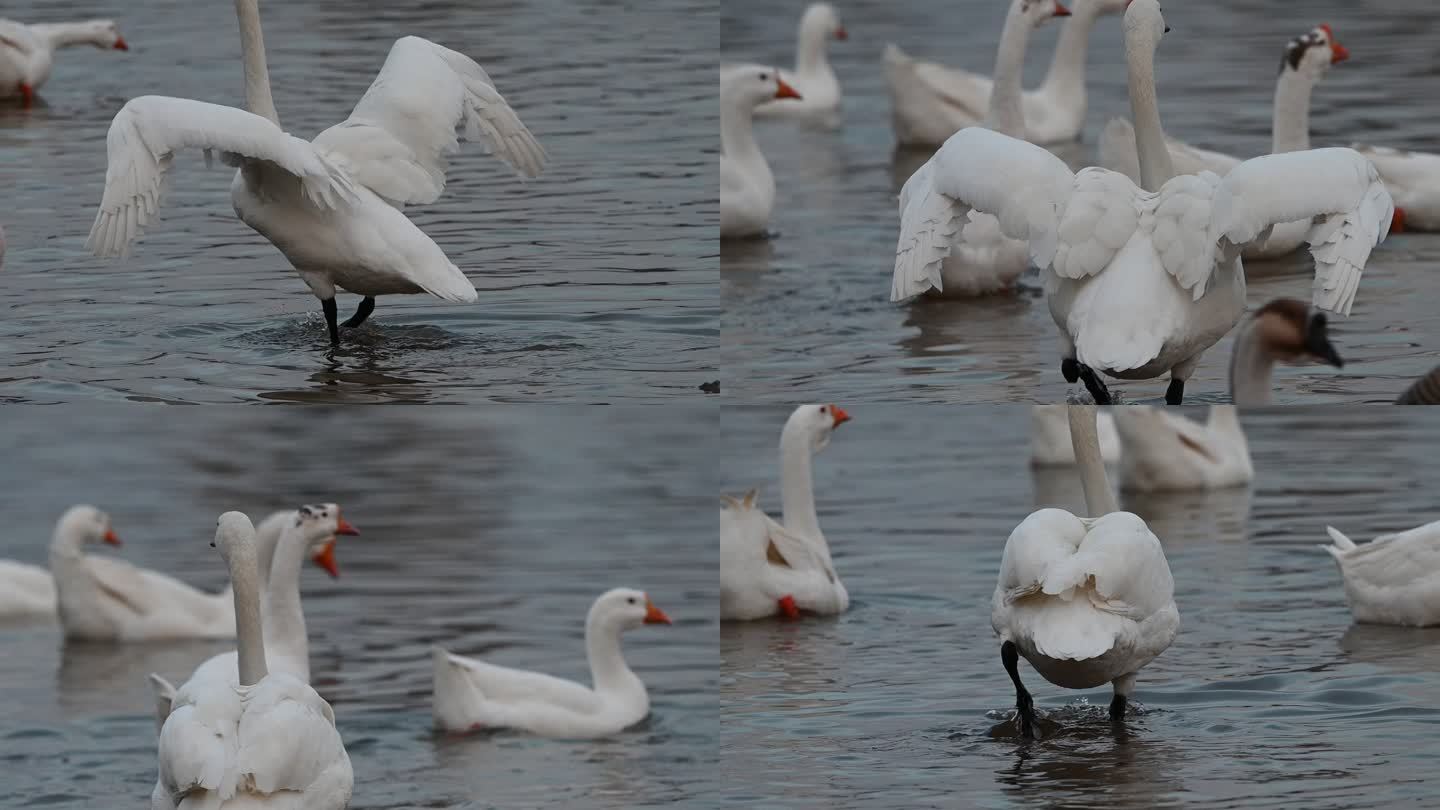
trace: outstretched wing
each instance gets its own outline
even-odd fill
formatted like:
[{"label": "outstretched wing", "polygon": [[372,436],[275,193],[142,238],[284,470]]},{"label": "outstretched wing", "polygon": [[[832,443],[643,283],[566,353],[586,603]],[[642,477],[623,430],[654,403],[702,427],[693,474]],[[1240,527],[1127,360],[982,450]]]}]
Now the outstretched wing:
[{"label": "outstretched wing", "polygon": [[349,159],[351,175],[379,195],[399,205],[434,202],[444,190],[447,155],[458,150],[457,130],[462,128],[467,140],[483,139],[492,151],[523,176],[536,177],[545,165],[545,152],[495,87],[485,71],[469,57],[419,37],[409,36],[396,40],[379,74],[345,121],[322,132],[314,141],[316,146]]},{"label": "outstretched wing", "polygon": [[265,161],[300,178],[305,197],[316,206],[333,209],[353,199],[354,189],[343,171],[320,155],[309,142],[288,135],[271,121],[239,109],[192,100],[158,96],[144,96],[128,101],[112,121],[107,137],[107,170],[104,194],[86,246],[99,257],[124,256],[130,244],[155,217],[161,201],[164,182],[175,152],[184,148],[203,148],[208,156],[217,149],[229,164],[244,159]]}]

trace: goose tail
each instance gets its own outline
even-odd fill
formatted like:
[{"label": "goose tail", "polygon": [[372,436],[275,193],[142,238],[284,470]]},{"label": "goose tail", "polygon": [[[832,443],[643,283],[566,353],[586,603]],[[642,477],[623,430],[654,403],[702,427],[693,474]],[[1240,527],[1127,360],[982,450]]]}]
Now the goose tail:
[{"label": "goose tail", "polygon": [[1327,546],[1323,545],[1320,547],[1327,551],[1339,561],[1348,552],[1357,548],[1356,544],[1345,535],[1337,529],[1331,526],[1327,526],[1326,530],[1334,545]]}]

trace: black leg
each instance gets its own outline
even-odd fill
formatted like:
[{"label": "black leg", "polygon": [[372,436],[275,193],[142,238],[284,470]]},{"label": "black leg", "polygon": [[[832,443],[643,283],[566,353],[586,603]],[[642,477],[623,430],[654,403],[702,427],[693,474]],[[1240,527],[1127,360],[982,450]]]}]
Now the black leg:
[{"label": "black leg", "polygon": [[1127,700],[1125,696],[1116,692],[1112,699],[1109,710],[1109,716],[1112,721],[1118,721],[1123,719],[1126,710]]},{"label": "black leg", "polygon": [[1184,380],[1172,379],[1167,387],[1166,396],[1166,403],[1169,405],[1178,405],[1182,402],[1184,387]]},{"label": "black leg", "polygon": [[1079,364],[1077,360],[1073,358],[1062,358],[1061,371],[1062,375],[1067,382],[1072,384],[1079,380]]},{"label": "black leg", "polygon": [[339,345],[339,336],[337,322],[337,307],[334,297],[322,299],[322,306],[327,324],[332,345]]},{"label": "black leg", "polygon": [[1018,659],[1018,651],[1013,642],[1007,641],[1002,644],[1002,661],[1005,668],[1016,688],[1017,700],[1017,708],[1022,736],[1029,738],[1034,738],[1034,725],[1033,702],[1031,696],[1021,682],[1017,669]]},{"label": "black leg", "polygon": [[1112,401],[1108,389],[1095,372],[1087,366],[1080,365],[1079,375],[1097,405],[1111,405]]},{"label": "black leg", "polygon": [[373,311],[375,306],[375,300],[373,296],[365,296],[362,300],[353,316],[340,325],[349,328],[359,327],[370,315]]}]

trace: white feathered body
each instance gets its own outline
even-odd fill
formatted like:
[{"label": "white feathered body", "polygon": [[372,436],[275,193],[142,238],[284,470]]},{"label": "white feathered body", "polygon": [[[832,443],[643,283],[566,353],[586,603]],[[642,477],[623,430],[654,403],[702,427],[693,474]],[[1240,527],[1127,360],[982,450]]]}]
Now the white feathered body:
[{"label": "white feathered body", "polygon": [[1323,546],[1333,556],[1342,575],[1347,598],[1356,622],[1409,626],[1440,626],[1440,520],[1402,532],[1378,536],[1368,544],[1356,545],[1336,529],[1326,527],[1335,545]]},{"label": "white feathered body", "polygon": [[1116,428],[1122,445],[1120,472],[1121,489],[1135,491],[1177,491],[1214,489],[1246,485],[1253,479],[1253,468],[1246,439],[1233,406],[1212,405],[1207,421],[1202,424],[1163,409],[1144,406],[1130,406],[1113,409]]},{"label": "white feathered body", "polygon": [[1357,145],[1354,148],[1374,163],[1397,206],[1405,210],[1405,227],[1410,230],[1423,231],[1440,231],[1440,155],[1382,147]]},{"label": "white feathered body", "polygon": [[778,599],[790,595],[800,610],[820,615],[843,613],[849,606],[848,592],[836,573],[825,540],[799,536],[768,516],[755,505],[753,492],[743,500],[728,499],[720,512],[721,618],[727,620],[752,620],[776,616]]},{"label": "white feathered body", "polygon": [[42,567],[6,560],[0,560],[0,618],[36,616],[56,616],[56,593],[53,578],[48,570]]},{"label": "white feathered body", "polygon": [[992,627],[1003,641],[1012,641],[1026,659],[1048,681],[1064,688],[1092,688],[1135,673],[1169,647],[1179,630],[1179,615],[1173,597],[1173,580],[1159,541],[1138,516],[1120,511],[1090,520],[1053,507],[1033,512],[1012,532],[1005,547],[1000,578],[992,599]]}]

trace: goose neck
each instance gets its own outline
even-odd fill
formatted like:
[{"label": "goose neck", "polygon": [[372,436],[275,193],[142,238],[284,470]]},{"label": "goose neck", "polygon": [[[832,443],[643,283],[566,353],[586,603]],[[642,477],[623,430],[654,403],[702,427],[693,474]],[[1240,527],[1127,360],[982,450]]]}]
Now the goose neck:
[{"label": "goose neck", "polygon": [[1229,371],[1230,385],[1232,400],[1236,406],[1249,407],[1268,405],[1272,400],[1271,380],[1275,359],[1264,347],[1258,337],[1256,323],[1252,320],[1241,326],[1234,343]]},{"label": "goose neck", "polygon": [[598,692],[614,692],[633,688],[639,681],[624,659],[620,641],[620,630],[615,624],[602,618],[592,617],[587,623],[585,636],[588,662],[590,666],[594,688]]},{"label": "goose neck", "polygon": [[99,45],[95,23],[80,22],[64,23],[37,24],[30,26],[42,39],[46,41],[52,50],[64,47],[83,45]]},{"label": "goose neck", "polygon": [[1272,126],[1272,153],[1309,150],[1310,146],[1309,130],[1310,107],[1312,92],[1315,82],[1313,78],[1297,70],[1287,69],[1282,72],[1277,82],[1274,100]]},{"label": "goose neck", "polygon": [[236,619],[238,671],[240,686],[250,686],[256,684],[267,675],[263,630],[258,582],[258,560],[253,540],[235,542],[227,558],[232,585]]},{"label": "goose neck", "polygon": [[277,650],[283,648],[288,652],[301,657],[307,652],[295,648],[306,643],[306,629],[301,600],[300,585],[301,572],[309,545],[304,529],[291,521],[282,533],[274,552],[274,561],[265,594],[262,617],[267,643]]},{"label": "goose neck", "polygon": [[1097,411],[1095,405],[1085,406],[1070,406],[1067,414],[1073,450],[1090,517],[1096,518],[1120,510],[1107,478],[1098,438]]},{"label": "goose neck", "polygon": [[1023,12],[1019,3],[1012,3],[1002,31],[996,58],[990,99],[985,124],[991,130],[1022,139],[1025,134],[1025,121],[1023,111],[1023,72],[1025,51],[1031,27]]},{"label": "goose neck", "polygon": [[279,126],[278,114],[273,101],[257,0],[235,0],[235,4],[241,37],[246,103],[246,109],[252,113],[266,118]]},{"label": "goose neck", "polygon": [[808,538],[821,537],[814,499],[812,473],[812,450],[808,437],[799,431],[784,431],[782,435],[780,448],[782,509],[782,520],[786,529]]},{"label": "goose neck", "polygon": [[1092,0],[1079,0],[1073,6],[1072,14],[1061,30],[1050,66],[1040,88],[1041,93],[1058,98],[1084,98],[1089,38],[1095,22],[1099,15],[1098,4]]},{"label": "goose neck", "polygon": [[801,22],[798,35],[797,48],[796,73],[805,76],[811,76],[832,72],[828,62],[827,45],[828,33],[819,20],[812,22],[808,15]]},{"label": "goose neck", "polygon": [[1155,192],[1175,174],[1161,123],[1156,94],[1154,71],[1154,45],[1134,41],[1132,36],[1126,44],[1128,90],[1133,119],[1142,189]]}]

